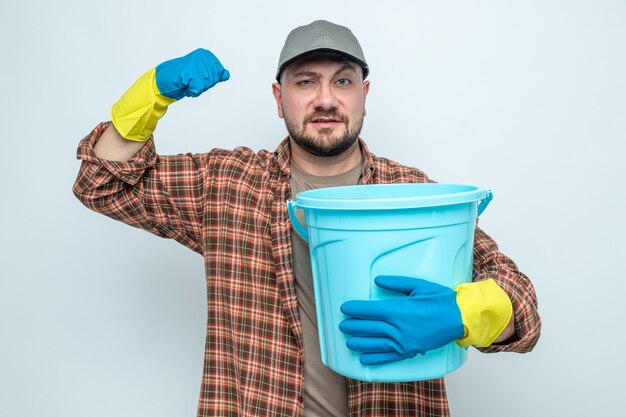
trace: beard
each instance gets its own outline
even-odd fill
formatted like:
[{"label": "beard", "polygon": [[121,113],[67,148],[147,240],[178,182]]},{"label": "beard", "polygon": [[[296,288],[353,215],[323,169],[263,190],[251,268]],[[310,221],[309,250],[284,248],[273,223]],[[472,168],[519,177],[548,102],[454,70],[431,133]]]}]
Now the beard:
[{"label": "beard", "polygon": [[[286,115],[284,119],[289,135],[294,141],[298,145],[307,152],[313,155],[321,157],[331,157],[339,155],[349,149],[358,138],[362,128],[364,116],[361,116],[350,129],[350,121],[348,117],[340,114],[332,110],[318,110],[311,114],[307,115],[300,126]],[[317,136],[306,133],[306,127],[311,120],[324,117],[341,119],[346,128],[345,134],[339,136],[332,136],[333,129],[329,128],[319,129]]]}]

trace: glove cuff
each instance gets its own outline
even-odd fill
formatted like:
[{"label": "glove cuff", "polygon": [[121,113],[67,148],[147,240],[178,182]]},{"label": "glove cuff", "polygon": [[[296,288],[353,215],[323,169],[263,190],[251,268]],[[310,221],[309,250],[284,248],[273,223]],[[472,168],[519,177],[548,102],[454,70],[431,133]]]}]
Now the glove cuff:
[{"label": "glove cuff", "polygon": [[465,331],[465,337],[456,340],[457,345],[464,348],[469,346],[486,347],[492,344],[495,339],[500,335],[510,321],[512,314],[512,305],[508,296],[492,278],[484,281],[462,284],[453,289],[457,292],[456,300],[460,310]]},{"label": "glove cuff", "polygon": [[111,118],[115,127],[122,137],[128,140],[141,142],[145,142],[152,134],[156,127],[158,120],[166,113],[168,105],[177,100],[162,96],[157,89],[155,77],[155,69],[151,69],[141,76],[124,94],[111,108]]}]

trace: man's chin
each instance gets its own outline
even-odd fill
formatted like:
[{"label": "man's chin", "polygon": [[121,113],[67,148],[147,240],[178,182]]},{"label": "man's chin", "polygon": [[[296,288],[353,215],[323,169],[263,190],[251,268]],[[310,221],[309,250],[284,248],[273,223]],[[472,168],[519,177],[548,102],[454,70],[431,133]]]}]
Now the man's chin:
[{"label": "man's chin", "polygon": [[337,146],[341,146],[342,140],[341,136],[320,134],[315,136],[309,137],[314,140],[308,142],[314,144],[314,147],[324,153],[329,152],[337,147]]},{"label": "man's chin", "polygon": [[292,137],[296,144],[305,151],[313,155],[321,157],[334,157],[346,151],[356,142],[356,137],[349,140],[346,136],[336,137],[321,136],[319,135],[314,137],[309,136],[305,138],[301,137]]},{"label": "man's chin", "polygon": [[343,125],[341,126],[325,128],[314,128],[309,125],[305,131],[306,134],[310,137],[315,138],[318,140],[322,140],[329,141],[336,140],[341,137],[346,133],[346,129]]}]

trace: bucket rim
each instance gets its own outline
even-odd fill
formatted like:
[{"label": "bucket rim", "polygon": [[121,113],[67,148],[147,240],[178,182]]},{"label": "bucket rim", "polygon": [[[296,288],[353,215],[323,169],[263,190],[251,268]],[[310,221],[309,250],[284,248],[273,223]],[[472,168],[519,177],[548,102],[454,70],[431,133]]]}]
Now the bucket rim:
[{"label": "bucket rim", "polygon": [[[491,191],[487,189],[464,184],[437,183],[405,183],[401,184],[372,184],[331,187],[305,191],[297,194],[295,198],[295,203],[298,208],[309,209],[338,210],[382,210],[436,207],[476,202],[485,199]],[[385,190],[386,196],[379,196]],[[369,192],[373,196],[366,196]],[[395,192],[397,196],[392,196]]]}]

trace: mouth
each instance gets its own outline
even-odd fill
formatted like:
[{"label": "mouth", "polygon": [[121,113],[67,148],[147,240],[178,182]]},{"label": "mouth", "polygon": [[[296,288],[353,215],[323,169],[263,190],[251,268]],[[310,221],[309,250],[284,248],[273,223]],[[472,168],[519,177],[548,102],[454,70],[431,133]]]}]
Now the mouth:
[{"label": "mouth", "polygon": [[329,128],[333,128],[345,122],[341,119],[336,117],[315,117],[309,121],[313,126],[320,129]]}]

